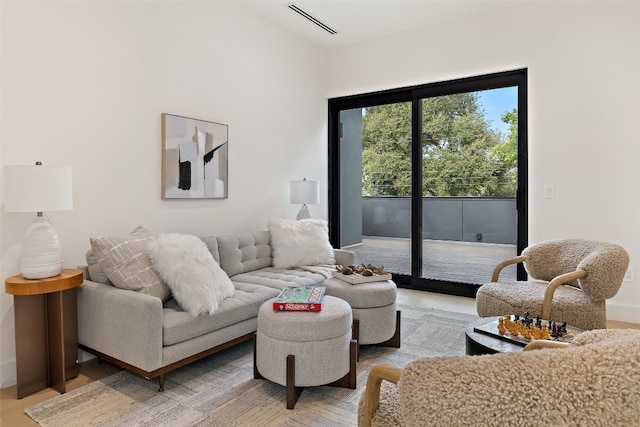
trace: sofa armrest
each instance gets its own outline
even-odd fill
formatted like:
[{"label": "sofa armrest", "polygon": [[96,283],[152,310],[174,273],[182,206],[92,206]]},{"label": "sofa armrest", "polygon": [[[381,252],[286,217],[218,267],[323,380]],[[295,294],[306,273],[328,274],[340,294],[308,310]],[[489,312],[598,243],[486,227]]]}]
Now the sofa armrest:
[{"label": "sofa armrest", "polygon": [[159,298],[86,280],[77,288],[78,330],[78,342],[89,348],[146,371],[151,371],[162,367],[162,349],[163,309],[162,302]]},{"label": "sofa armrest", "polygon": [[357,264],[357,260],[355,252],[342,249],[334,249],[335,262],[338,265],[348,266]]}]

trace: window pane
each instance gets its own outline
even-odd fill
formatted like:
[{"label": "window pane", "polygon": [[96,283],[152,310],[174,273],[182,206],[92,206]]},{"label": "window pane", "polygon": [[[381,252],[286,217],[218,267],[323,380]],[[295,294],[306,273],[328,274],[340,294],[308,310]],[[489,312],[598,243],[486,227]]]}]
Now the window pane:
[{"label": "window pane", "polygon": [[341,243],[343,247],[366,242],[357,248],[358,259],[366,264],[384,265],[386,270],[393,273],[410,274],[411,191],[411,103],[407,102],[341,111],[340,120],[342,130],[340,144],[341,170]]},{"label": "window pane", "polygon": [[[484,283],[499,260],[515,257],[516,250],[517,217],[516,213],[517,167],[517,87],[462,93],[422,99],[422,119],[421,140],[422,144],[423,254],[421,277],[425,278],[465,283]],[[515,277],[515,266],[502,273],[504,278]]]}]

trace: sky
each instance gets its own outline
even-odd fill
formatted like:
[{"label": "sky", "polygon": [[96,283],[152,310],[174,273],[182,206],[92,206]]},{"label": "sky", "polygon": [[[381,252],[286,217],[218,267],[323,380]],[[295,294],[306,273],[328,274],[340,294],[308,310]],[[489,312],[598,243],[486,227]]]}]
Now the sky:
[{"label": "sky", "polygon": [[501,120],[501,117],[505,112],[517,107],[517,87],[511,87],[489,90],[478,92],[480,100],[485,111],[485,115],[489,121],[492,128],[496,129],[503,133],[507,133],[509,126]]}]

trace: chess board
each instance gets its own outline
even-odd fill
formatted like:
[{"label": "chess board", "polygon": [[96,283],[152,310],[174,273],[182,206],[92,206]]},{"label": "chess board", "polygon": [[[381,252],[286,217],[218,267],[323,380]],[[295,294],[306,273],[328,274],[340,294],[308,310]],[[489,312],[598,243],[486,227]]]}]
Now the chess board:
[{"label": "chess board", "polygon": [[[489,322],[474,327],[474,331],[480,333],[499,339],[522,346],[523,347],[535,339],[527,339],[520,335],[516,336],[507,333],[501,334],[498,330],[498,318],[493,321]],[[566,325],[567,332],[563,336],[555,338],[551,336],[550,340],[554,341],[570,343],[577,334],[584,331],[580,329]]]}]

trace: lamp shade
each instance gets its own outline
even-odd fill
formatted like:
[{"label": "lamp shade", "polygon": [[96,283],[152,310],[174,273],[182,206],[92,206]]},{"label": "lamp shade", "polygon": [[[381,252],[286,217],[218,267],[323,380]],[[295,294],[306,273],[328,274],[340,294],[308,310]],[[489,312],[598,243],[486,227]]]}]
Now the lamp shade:
[{"label": "lamp shade", "polygon": [[319,204],[320,202],[319,181],[309,181],[305,179],[301,181],[291,181],[291,204]]},{"label": "lamp shade", "polygon": [[61,166],[35,165],[31,166],[5,166],[4,184],[5,204],[5,212],[36,212],[69,210],[73,209],[72,182],[72,172],[71,167]]}]

